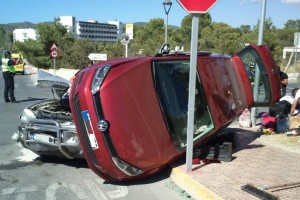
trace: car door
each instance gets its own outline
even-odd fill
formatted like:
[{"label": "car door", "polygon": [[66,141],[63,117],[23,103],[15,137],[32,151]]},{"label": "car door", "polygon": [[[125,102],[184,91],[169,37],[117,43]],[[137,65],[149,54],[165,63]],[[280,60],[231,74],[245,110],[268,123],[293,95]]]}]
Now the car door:
[{"label": "car door", "polygon": [[236,63],[242,63],[242,65],[237,65],[240,67],[239,72],[243,79],[246,86],[247,104],[251,106],[269,106],[276,102],[280,99],[280,91],[281,87],[279,74],[279,70],[273,57],[270,50],[264,45],[259,46],[251,44],[244,49],[240,52],[233,56]]}]

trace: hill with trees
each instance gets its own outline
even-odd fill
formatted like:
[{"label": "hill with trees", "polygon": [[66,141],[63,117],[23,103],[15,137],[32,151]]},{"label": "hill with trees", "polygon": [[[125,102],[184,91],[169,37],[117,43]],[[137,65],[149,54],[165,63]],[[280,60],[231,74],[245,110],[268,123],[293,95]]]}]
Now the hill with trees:
[{"label": "hill with trees", "polygon": [[4,28],[3,29],[8,32],[13,32],[14,29],[20,29],[31,28],[35,28],[36,26],[37,25],[30,22],[28,22],[24,21],[26,22],[14,23],[4,24],[0,24],[0,28]]}]

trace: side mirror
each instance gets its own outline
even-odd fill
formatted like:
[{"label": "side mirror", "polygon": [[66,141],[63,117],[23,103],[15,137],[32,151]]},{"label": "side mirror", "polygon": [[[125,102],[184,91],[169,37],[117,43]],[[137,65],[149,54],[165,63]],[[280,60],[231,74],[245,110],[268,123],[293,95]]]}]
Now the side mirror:
[{"label": "side mirror", "polygon": [[169,44],[165,43],[167,44],[164,44],[161,48],[159,53],[163,55],[165,54],[169,54],[170,50],[170,48]]}]

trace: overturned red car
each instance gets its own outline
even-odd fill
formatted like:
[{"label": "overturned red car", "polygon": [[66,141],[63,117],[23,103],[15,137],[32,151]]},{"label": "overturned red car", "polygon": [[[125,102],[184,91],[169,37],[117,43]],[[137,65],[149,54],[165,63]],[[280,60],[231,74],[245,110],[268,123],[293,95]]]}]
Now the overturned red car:
[{"label": "overturned red car", "polygon": [[[190,53],[160,54],[156,56],[112,59],[86,68],[77,73],[71,88],[69,99],[73,117],[80,140],[80,143],[89,166],[96,174],[108,181],[123,181],[140,179],[153,174],[161,170],[173,161],[184,155],[186,150],[189,72],[190,68]],[[265,46],[250,45],[232,57],[208,52],[199,52],[197,59],[197,74],[195,100],[194,148],[211,139],[221,130],[225,128],[242,113],[247,106],[268,106],[280,99],[280,85],[279,72],[269,49]],[[254,92],[250,77],[250,62],[255,64],[255,75],[259,82]]]}]

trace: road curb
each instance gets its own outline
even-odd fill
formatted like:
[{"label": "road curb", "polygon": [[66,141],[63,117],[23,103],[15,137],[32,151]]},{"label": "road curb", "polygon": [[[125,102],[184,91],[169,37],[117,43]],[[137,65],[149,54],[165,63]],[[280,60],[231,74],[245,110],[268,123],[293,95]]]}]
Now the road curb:
[{"label": "road curb", "polygon": [[187,173],[189,172],[184,172],[182,168],[174,166],[174,167],[171,166],[170,178],[177,186],[184,190],[193,198],[197,200],[223,200],[223,198],[219,196],[209,189],[195,180],[190,176]]}]

